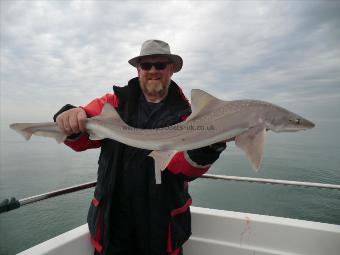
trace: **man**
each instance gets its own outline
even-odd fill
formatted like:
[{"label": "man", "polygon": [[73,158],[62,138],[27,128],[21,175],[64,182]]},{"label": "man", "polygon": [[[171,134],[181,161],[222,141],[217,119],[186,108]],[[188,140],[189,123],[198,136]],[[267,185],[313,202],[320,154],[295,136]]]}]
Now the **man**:
[{"label": "man", "polygon": [[130,125],[138,128],[151,129],[169,126],[182,121],[191,113],[190,105],[177,84],[171,80],[173,73],[180,71],[183,64],[182,58],[177,55],[171,54],[169,46],[166,42],[155,40],[148,40],[142,44],[140,55],[128,61],[131,65],[137,68],[138,77],[131,79],[125,87],[113,87],[114,94],[109,94],[94,100],[84,107],[65,106],[56,114],[54,118],[58,125],[69,137],[64,143],[77,151],[101,147],[101,153],[99,159],[98,177],[94,195],[88,215],[88,224],[96,254],[124,255],[133,254],[157,255],[164,254],[182,254],[182,244],[191,236],[190,206],[192,202],[188,190],[188,182],[204,174],[225,148],[225,142],[219,143],[202,148],[183,152],[177,152],[161,175],[161,184],[155,184],[154,161],[148,155],[151,151],[131,147],[110,139],[106,139],[99,141],[90,141],[84,123],[85,118],[100,114],[102,108],[105,103],[109,103],[115,107],[123,120]]}]

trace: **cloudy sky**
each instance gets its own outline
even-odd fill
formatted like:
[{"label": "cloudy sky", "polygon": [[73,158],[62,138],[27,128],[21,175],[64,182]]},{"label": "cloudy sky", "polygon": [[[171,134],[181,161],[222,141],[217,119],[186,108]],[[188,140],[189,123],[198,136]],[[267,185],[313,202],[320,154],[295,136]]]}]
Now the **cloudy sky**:
[{"label": "cloudy sky", "polygon": [[139,54],[141,42],[151,38],[165,40],[170,44],[172,52],[183,56],[184,64],[182,71],[174,75],[173,79],[183,87],[185,94],[189,97],[191,88],[201,88],[221,98],[229,100],[247,98],[266,100],[286,107],[311,119],[336,118],[340,107],[340,5],[338,1],[161,1],[11,1],[1,0],[1,120],[2,126],[12,122],[37,121],[50,121],[53,114],[62,106],[67,103],[82,105],[97,97],[112,91],[112,84],[124,86],[129,79],[136,75],[136,70],[128,64],[127,60]]}]

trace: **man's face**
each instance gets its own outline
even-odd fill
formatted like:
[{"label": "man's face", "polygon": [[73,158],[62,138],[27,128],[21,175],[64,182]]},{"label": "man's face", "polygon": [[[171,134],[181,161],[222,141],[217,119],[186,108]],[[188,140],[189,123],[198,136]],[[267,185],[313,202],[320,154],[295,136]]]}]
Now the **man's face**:
[{"label": "man's face", "polygon": [[[170,84],[171,78],[173,74],[173,64],[169,64],[169,60],[167,57],[159,56],[146,56],[148,57],[143,57],[137,67],[139,80],[141,88],[146,97],[156,98],[163,99],[167,94],[168,88]],[[164,63],[166,67],[162,70],[159,69],[164,67]],[[150,63],[157,65],[152,65],[150,69]],[[150,70],[145,70],[145,68],[148,69]]]}]

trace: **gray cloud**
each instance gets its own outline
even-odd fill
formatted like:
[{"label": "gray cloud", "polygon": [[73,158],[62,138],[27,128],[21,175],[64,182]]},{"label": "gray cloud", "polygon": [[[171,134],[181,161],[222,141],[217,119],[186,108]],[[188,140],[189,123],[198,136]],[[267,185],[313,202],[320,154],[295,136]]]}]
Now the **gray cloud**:
[{"label": "gray cloud", "polygon": [[[173,79],[183,86],[188,97],[191,88],[202,88],[216,95],[227,99],[246,98],[262,99],[293,107],[300,107],[303,100],[306,109],[316,105],[315,101],[325,101],[339,108],[340,86],[340,50],[339,17],[340,5],[335,1],[297,1],[189,1],[185,2],[169,1],[158,2],[154,1],[95,1],[1,1],[1,119],[8,121],[31,120],[36,119],[42,121],[49,117],[64,103],[83,104],[94,98],[111,91],[111,84],[123,85],[137,73],[126,61],[139,53],[141,43],[148,38],[158,38],[169,42],[173,51],[185,58],[183,71],[175,75]],[[24,117],[20,109],[26,109]]]}]

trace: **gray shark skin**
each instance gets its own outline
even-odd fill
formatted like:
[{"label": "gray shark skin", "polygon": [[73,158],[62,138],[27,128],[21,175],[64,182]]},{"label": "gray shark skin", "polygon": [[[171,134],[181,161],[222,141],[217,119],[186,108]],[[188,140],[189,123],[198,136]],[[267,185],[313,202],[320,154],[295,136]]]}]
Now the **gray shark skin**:
[{"label": "gray shark skin", "polygon": [[[99,140],[109,138],[134,147],[150,150],[154,151],[149,155],[155,159],[156,179],[159,178],[159,171],[164,169],[176,151],[184,151],[198,148],[229,139],[235,138],[235,144],[245,152],[253,169],[258,171],[262,159],[263,149],[266,129],[275,132],[294,132],[309,129],[315,126],[312,122],[298,115],[283,108],[267,102],[252,100],[223,101],[199,89],[192,89],[191,94],[192,113],[185,121],[172,126],[156,129],[138,129],[127,125],[119,116],[115,109],[109,104],[105,104],[101,114],[86,120],[86,127],[91,140]],[[55,123],[16,123],[9,126],[23,135],[28,140],[33,134],[38,136],[53,137],[60,143],[66,139],[66,135],[60,131]]]}]

